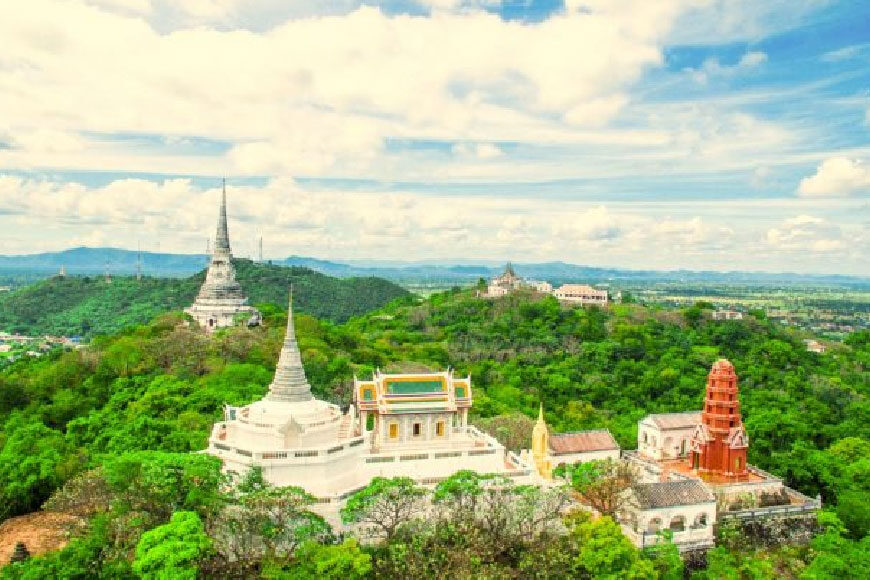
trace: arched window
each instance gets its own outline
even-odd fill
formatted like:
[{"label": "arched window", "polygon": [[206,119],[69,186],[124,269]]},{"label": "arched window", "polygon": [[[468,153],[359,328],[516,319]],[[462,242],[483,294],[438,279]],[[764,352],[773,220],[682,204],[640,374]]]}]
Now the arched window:
[{"label": "arched window", "polygon": [[648,533],[656,533],[660,530],[662,526],[662,522],[660,518],[654,517],[648,521],[647,530]]},{"label": "arched window", "polygon": [[703,528],[707,526],[708,522],[708,518],[706,513],[701,513],[696,516],[692,528]]},{"label": "arched window", "polygon": [[644,432],[643,435],[643,443],[646,444],[648,443],[648,433]]},{"label": "arched window", "polygon": [[739,456],[735,458],[735,471],[737,472],[741,471],[742,467],[742,458]]},{"label": "arched window", "polygon": [[681,532],[685,530],[685,516],[679,515],[673,518],[670,523],[670,530],[674,532]]}]

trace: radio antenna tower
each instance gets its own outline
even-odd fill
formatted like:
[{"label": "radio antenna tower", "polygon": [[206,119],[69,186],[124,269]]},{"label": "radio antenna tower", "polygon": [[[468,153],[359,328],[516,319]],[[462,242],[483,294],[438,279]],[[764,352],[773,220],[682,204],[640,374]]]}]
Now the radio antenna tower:
[{"label": "radio antenna tower", "polygon": [[142,264],[141,243],[137,240],[137,272],[136,277],[137,281],[141,281],[142,277]]},{"label": "radio antenna tower", "polygon": [[109,268],[109,262],[107,258],[105,265],[105,281],[108,285],[112,283],[112,281]]}]

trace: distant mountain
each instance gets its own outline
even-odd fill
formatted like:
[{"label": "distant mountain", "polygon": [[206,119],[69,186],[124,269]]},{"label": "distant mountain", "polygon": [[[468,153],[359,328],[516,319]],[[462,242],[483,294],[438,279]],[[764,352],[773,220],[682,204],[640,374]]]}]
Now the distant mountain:
[{"label": "distant mountain", "polygon": [[[515,270],[520,276],[557,283],[582,281],[595,284],[626,282],[640,283],[667,282],[772,284],[870,284],[870,277],[784,273],[698,271],[685,270],[665,271],[590,267],[556,261],[543,263],[513,263]],[[352,263],[345,263],[300,256],[291,256],[285,259],[270,261],[276,265],[303,267],[334,277],[377,277],[402,283],[463,284],[490,277],[503,271],[504,265],[499,263],[469,264],[445,264],[426,262],[357,261]],[[17,256],[0,256],[0,276],[9,272],[37,272],[47,275],[56,273],[62,264],[68,274],[102,274],[107,266],[112,274],[134,274],[137,268],[137,252],[112,248],[75,248],[59,252]],[[177,254],[142,252],[143,273],[153,276],[188,276],[200,271],[206,266],[208,258],[205,254]]]},{"label": "distant mountain", "polygon": [[[138,252],[114,248],[96,248],[78,247],[57,252],[23,255],[0,256],[0,271],[31,271],[49,274],[57,273],[62,265],[68,274],[102,274],[107,267],[112,274],[134,274],[137,270]],[[201,254],[178,254],[145,252],[141,252],[143,272],[153,276],[179,276],[190,275],[203,269],[207,264],[208,256]]]},{"label": "distant mountain", "polygon": [[[0,330],[35,335],[47,334],[73,336],[113,333],[128,325],[145,323],[163,312],[180,310],[191,303],[204,279],[204,270],[185,278],[156,278],[147,276],[138,282],[133,276],[113,276],[110,284],[101,276],[69,276],[62,278],[54,276],[12,292],[0,294]],[[334,278],[307,268],[256,264],[248,260],[236,260],[237,277],[253,304],[272,303],[284,308],[290,284],[294,284],[294,303],[299,311],[336,322],[341,322],[381,307],[394,299],[409,296],[407,291],[394,283],[378,278]]]}]

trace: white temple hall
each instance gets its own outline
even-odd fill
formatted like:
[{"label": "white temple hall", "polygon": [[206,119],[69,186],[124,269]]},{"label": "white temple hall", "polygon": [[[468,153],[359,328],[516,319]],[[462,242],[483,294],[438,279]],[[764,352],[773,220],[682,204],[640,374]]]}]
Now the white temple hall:
[{"label": "white temple hall", "polygon": [[377,372],[371,380],[354,380],[354,402],[345,414],[337,406],[314,398],[305,375],[295,334],[291,304],[285,338],[273,380],[265,398],[246,406],[225,408],[225,419],[213,427],[206,452],[221,458],[224,471],[240,474],[257,465],[269,483],[280,486],[297,485],[317,497],[320,505],[331,504],[336,510],[348,495],[367,485],[374,476],[408,476],[424,484],[434,483],[462,469],[506,475],[523,482],[532,482],[537,476],[533,467],[517,455],[509,452],[495,439],[467,424],[468,411],[472,405],[472,389],[470,377],[455,377],[452,371],[394,375]]},{"label": "white temple hall", "polygon": [[226,187],[224,181],[216,235],[212,255],[205,280],[193,304],[183,311],[195,319],[198,324],[208,332],[212,332],[218,328],[235,325],[238,315],[244,315],[250,325],[260,324],[260,314],[256,309],[248,304],[248,300],[235,277],[228,232],[226,204]]}]

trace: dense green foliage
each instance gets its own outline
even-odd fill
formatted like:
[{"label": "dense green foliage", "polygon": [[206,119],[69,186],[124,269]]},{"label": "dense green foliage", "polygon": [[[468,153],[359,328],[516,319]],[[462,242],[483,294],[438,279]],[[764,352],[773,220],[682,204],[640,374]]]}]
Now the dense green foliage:
[{"label": "dense green foliage", "polygon": [[[486,302],[459,291],[436,295],[422,302],[395,302],[380,311],[339,324],[297,314],[296,327],[307,373],[317,395],[337,403],[349,403],[352,374],[366,375],[376,366],[390,370],[453,367],[472,376],[476,411],[501,436],[519,446],[529,420],[543,400],[548,422],[555,431],[610,427],[624,448],[634,448],[637,420],[647,413],[700,408],[709,367],[719,357],[729,357],[739,373],[741,408],[751,441],[750,460],[810,495],[821,494],[843,522],[800,553],[760,551],[741,559],[726,547],[712,554],[711,566],[729,570],[747,567],[733,578],[753,577],[755,568],[811,578],[832,578],[843,553],[866,559],[870,476],[870,333],[858,331],[824,355],[806,352],[799,335],[755,316],[742,321],[712,321],[702,305],[679,311],[630,305],[614,306],[612,310],[565,308],[552,299],[521,295]],[[214,459],[186,453],[204,448],[208,432],[225,403],[240,405],[261,397],[270,381],[286,321],[284,312],[269,306],[262,328],[228,328],[209,338],[183,325],[180,314],[162,316],[148,324],[96,339],[86,348],[17,362],[0,371],[0,519],[36,509],[67,481],[57,505],[74,483],[97,469],[112,512],[93,515],[89,533],[61,552],[20,568],[25,577],[41,565],[47,570],[74,569],[89,558],[99,560],[103,577],[129,577],[136,545],[144,532],[169,523],[173,512],[197,512],[212,539],[222,536],[214,530],[260,530],[256,521],[217,520],[221,504],[245,505],[252,515],[267,513],[276,504],[289,512],[288,529],[303,531],[278,537],[279,544],[310,550],[336,567],[368,574],[359,546],[330,543],[326,530],[305,512],[305,497],[257,495],[262,486],[249,480],[246,499],[222,497]],[[472,558],[482,545],[437,526],[404,537],[396,526],[384,551],[371,553],[373,571],[385,574],[410,554],[446,559],[457,554],[483,573],[499,570],[529,571],[540,568],[542,550],[572,576],[597,578],[587,570],[640,570],[636,577],[668,577],[667,557],[646,557],[632,551],[603,523],[571,523],[570,533],[532,549],[528,543],[507,561],[495,556],[489,565]],[[273,577],[293,577],[291,551],[257,563]],[[439,560],[418,560],[406,573],[420,577]],[[479,480],[457,480],[459,498]],[[309,536],[322,548],[305,547]],[[251,545],[267,545],[267,535]]]},{"label": "dense green foliage", "polygon": [[[0,293],[0,329],[31,335],[89,336],[116,332],[127,326],[146,323],[160,313],[182,309],[192,302],[204,279],[204,272],[188,278],[144,278],[138,281],[133,277],[114,277],[109,285],[102,276],[54,277],[12,292]],[[237,278],[248,295],[250,304],[285,304],[290,283],[295,287],[295,303],[299,311],[309,313],[320,318],[342,322],[380,307],[392,300],[407,296],[408,292],[393,283],[377,278],[359,278],[337,279],[303,268],[259,264],[241,259],[235,261]]]},{"label": "dense green foliage", "polygon": [[144,580],[195,580],[198,574],[198,563],[207,556],[213,543],[205,531],[202,521],[195,512],[180,511],[172,514],[170,522],[152,529],[143,534],[135,549],[136,556],[131,568]]}]

